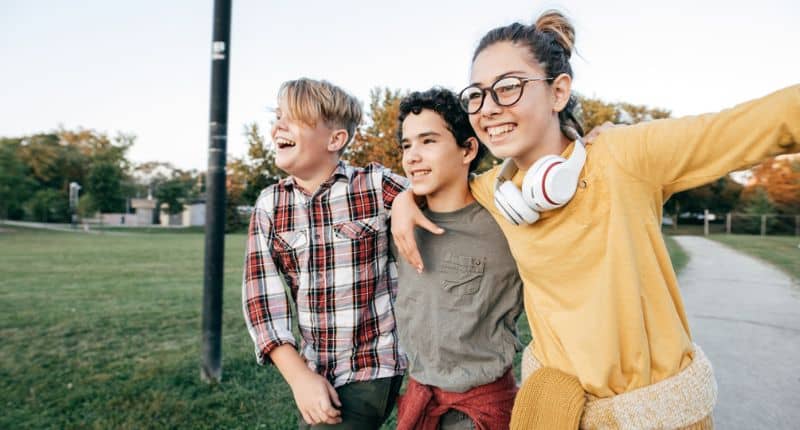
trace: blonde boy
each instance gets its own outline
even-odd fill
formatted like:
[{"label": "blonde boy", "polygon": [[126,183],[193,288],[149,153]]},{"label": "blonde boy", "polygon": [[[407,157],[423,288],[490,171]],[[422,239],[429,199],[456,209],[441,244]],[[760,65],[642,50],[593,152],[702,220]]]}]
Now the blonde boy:
[{"label": "blonde boy", "polygon": [[[341,89],[325,81],[300,79],[284,83],[280,88],[276,120],[270,134],[276,147],[276,165],[290,176],[264,190],[258,199],[250,223],[243,284],[243,309],[249,332],[254,342],[258,362],[275,364],[291,388],[301,417],[300,428],[378,428],[392,410],[406,364],[404,356],[398,349],[393,306],[396,294],[396,265],[388,253],[387,220],[394,197],[408,186],[405,179],[376,164],[363,168],[354,168],[341,161],[340,155],[353,136],[362,116],[359,102]],[[298,353],[292,331],[293,313],[297,318],[301,339]],[[295,306],[293,312],[289,294]]]}]

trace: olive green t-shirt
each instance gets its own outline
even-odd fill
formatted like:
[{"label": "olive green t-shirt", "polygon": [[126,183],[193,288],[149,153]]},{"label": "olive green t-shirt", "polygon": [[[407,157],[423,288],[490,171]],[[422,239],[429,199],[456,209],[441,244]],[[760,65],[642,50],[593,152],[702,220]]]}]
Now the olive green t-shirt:
[{"label": "olive green t-shirt", "polygon": [[[514,355],[522,347],[517,338],[516,322],[522,310],[522,283],[505,238],[490,214],[476,202],[454,212],[440,213],[424,210],[425,216],[445,230],[444,235],[434,235],[422,229],[416,231],[417,244],[425,265],[425,270],[421,275],[405,261],[398,261],[399,279],[395,309],[400,345],[409,358],[407,373],[420,383],[455,392],[463,392],[477,386],[493,382],[499,378],[511,367]],[[393,254],[397,255],[396,246],[392,243]]]}]

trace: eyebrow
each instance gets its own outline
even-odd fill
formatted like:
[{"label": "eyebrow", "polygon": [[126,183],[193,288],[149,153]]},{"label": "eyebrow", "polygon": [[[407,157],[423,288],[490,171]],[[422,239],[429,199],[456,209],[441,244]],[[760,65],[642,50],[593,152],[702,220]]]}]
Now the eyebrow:
[{"label": "eyebrow", "polygon": [[[509,71],[501,74],[494,77],[493,82],[495,82],[500,79],[501,79],[510,75],[521,74],[525,74],[526,72],[519,70],[512,70],[514,71]],[[480,82],[473,82],[468,86],[479,86]]]},{"label": "eyebrow", "polygon": [[[438,133],[433,131],[425,131],[427,132],[419,133],[415,138],[419,139],[432,136],[439,137],[442,135]],[[409,138],[405,137],[403,137],[400,142],[402,143],[410,141],[409,140]]]}]

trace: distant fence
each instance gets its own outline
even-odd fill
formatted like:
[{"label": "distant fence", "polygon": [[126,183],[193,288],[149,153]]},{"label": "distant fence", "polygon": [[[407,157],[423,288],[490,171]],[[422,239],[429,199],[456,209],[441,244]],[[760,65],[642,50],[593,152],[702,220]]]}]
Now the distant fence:
[{"label": "distant fence", "polygon": [[757,214],[757,215],[733,212],[719,215],[710,212],[706,210],[703,217],[704,235],[715,233],[738,234],[758,234],[762,236],[771,235],[791,235],[800,236],[800,215],[770,214]]}]

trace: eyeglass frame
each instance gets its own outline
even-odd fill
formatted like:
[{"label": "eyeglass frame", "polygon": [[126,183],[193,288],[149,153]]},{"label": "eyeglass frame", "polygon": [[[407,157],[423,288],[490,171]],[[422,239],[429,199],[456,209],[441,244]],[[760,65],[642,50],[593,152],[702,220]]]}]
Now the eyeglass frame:
[{"label": "eyeglass frame", "polygon": [[[498,78],[491,86],[485,87],[481,87],[476,84],[468,86],[461,90],[458,95],[459,105],[463,111],[470,115],[476,114],[481,111],[486,98],[486,92],[489,92],[496,105],[503,107],[510,107],[519,102],[524,92],[525,84],[536,81],[551,81],[555,79],[553,77],[543,78],[528,78],[510,75]],[[510,78],[515,78],[520,80],[522,85],[520,89],[520,93],[517,99],[508,104],[504,104],[500,103],[499,99],[494,87],[498,82]],[[481,91],[481,101],[478,107],[475,111],[471,112],[466,108],[462,102],[462,94],[470,88],[475,88]]]}]

